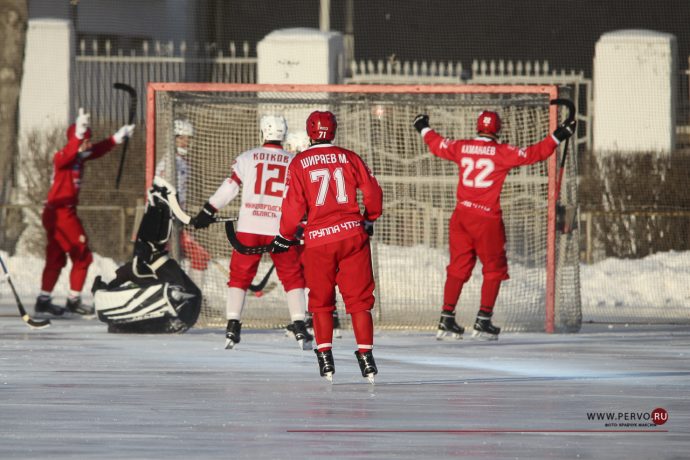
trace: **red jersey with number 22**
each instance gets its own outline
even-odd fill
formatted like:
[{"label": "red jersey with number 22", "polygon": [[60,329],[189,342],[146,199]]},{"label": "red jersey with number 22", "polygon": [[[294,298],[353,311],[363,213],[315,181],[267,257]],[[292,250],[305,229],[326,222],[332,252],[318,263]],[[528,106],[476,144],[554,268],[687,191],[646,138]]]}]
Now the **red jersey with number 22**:
[{"label": "red jersey with number 22", "polygon": [[[285,196],[283,200],[280,233],[288,239],[292,239],[298,224],[307,213],[307,222],[304,233],[306,246],[316,246],[344,239],[365,231],[361,225],[363,220],[374,221],[382,214],[382,191],[377,181],[363,160],[354,152],[329,144],[318,144],[296,155],[289,167]],[[361,189],[365,211],[362,217],[357,199],[357,189]]]},{"label": "red jersey with number 22", "polygon": [[547,158],[554,152],[558,142],[550,135],[541,141],[525,148],[499,143],[489,138],[481,137],[465,140],[453,140],[444,138],[432,129],[424,133],[423,139],[435,156],[456,162],[460,169],[460,178],[457,190],[457,200],[456,209],[461,209],[481,215],[500,218],[502,214],[500,204],[500,194],[508,172],[513,168],[538,162]]}]

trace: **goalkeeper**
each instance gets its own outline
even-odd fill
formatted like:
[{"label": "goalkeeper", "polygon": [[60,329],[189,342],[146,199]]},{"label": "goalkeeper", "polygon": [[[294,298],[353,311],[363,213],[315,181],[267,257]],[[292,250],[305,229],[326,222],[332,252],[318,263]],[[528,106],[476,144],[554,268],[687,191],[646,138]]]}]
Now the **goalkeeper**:
[{"label": "goalkeeper", "polygon": [[491,320],[501,281],[509,278],[505,247],[506,239],[500,204],[500,196],[503,184],[509,171],[516,167],[532,164],[547,159],[561,142],[572,136],[575,128],[575,121],[564,122],[553,133],[537,143],[524,148],[499,143],[501,120],[497,112],[483,111],[477,119],[477,135],[474,139],[458,140],[446,139],[429,127],[429,115],[417,115],[412,124],[420,134],[433,155],[457,163],[460,169],[460,178],[457,189],[457,204],[449,223],[449,236],[450,258],[444,290],[442,312],[438,327],[437,339],[442,339],[446,337],[460,338],[465,330],[455,322],[455,310],[463,285],[470,279],[477,257],[483,264],[483,281],[481,291],[481,303],[473,329],[473,337],[486,340],[497,340],[501,329],[492,324]]}]

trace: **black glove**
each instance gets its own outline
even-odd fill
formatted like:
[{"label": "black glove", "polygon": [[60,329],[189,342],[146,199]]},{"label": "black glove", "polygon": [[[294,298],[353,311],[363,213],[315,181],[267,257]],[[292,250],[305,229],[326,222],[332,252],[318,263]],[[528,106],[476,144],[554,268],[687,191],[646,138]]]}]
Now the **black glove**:
[{"label": "black glove", "polygon": [[211,224],[215,222],[215,213],[218,211],[208,202],[204,204],[204,205],[197,215],[197,216],[192,219],[190,223],[197,229],[203,228],[207,228]]},{"label": "black glove", "polygon": [[573,119],[572,121],[567,121],[558,126],[556,130],[553,133],[554,137],[555,137],[561,142],[565,141],[573,135],[575,131],[576,123]]},{"label": "black glove", "polygon": [[421,114],[416,116],[413,122],[413,125],[416,130],[421,133],[422,130],[429,127],[429,116],[425,114]]},{"label": "black glove", "polygon": [[373,236],[374,234],[374,223],[373,221],[365,220],[362,224],[365,231],[369,236]]},{"label": "black glove", "polygon": [[271,253],[280,253],[287,252],[294,243],[291,241],[286,239],[279,235],[276,235],[271,245]]}]

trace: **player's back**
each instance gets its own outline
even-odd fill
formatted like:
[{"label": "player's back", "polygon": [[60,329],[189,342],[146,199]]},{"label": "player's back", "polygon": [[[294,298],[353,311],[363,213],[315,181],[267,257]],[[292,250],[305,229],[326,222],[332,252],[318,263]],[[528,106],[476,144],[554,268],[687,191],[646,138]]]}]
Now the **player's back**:
[{"label": "player's back", "polygon": [[513,165],[507,158],[511,153],[508,145],[484,138],[461,140],[453,142],[454,160],[460,168],[460,175],[457,192],[458,205],[482,214],[500,215],[500,194],[507,175]]},{"label": "player's back", "polygon": [[305,242],[315,244],[343,239],[357,232],[362,232],[361,225],[362,217],[357,199],[357,189],[361,188],[365,193],[374,184],[377,189],[378,185],[361,158],[354,152],[329,144],[318,144],[296,155],[289,174],[297,176],[289,180],[297,182],[306,201],[307,219],[307,226],[305,230]]},{"label": "player's back", "polygon": [[281,214],[281,207],[288,167],[293,158],[292,154],[273,144],[263,144],[265,145],[244,152],[237,157],[233,166],[234,173],[240,180],[242,184],[242,201],[239,216],[238,231],[243,232],[270,235],[275,235],[278,231],[279,222]]}]

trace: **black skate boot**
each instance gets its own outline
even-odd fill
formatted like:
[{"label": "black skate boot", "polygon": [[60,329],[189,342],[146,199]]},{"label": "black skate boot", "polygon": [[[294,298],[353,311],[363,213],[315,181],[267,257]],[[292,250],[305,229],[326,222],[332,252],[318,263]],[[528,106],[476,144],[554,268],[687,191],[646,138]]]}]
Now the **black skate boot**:
[{"label": "black skate boot", "polygon": [[317,358],[319,369],[320,375],[325,378],[330,382],[332,382],[335,371],[333,356],[331,350],[321,352],[317,349],[313,351],[315,351]]},{"label": "black skate boot", "polygon": [[36,301],[35,308],[36,313],[53,315],[54,316],[62,316],[66,311],[63,307],[53,304],[51,297],[47,296],[38,296]]},{"label": "black skate boot", "polygon": [[313,335],[313,318],[311,313],[307,312],[306,311],[304,323],[309,333]]},{"label": "black skate boot", "polygon": [[297,342],[300,349],[305,350],[311,350],[312,348],[313,337],[307,330],[306,326],[305,321],[297,320],[290,324],[286,327],[287,331],[292,334]]},{"label": "black skate boot", "polygon": [[458,340],[462,339],[462,335],[464,332],[464,328],[456,323],[455,318],[455,313],[443,312],[441,316],[439,321],[437,334],[436,336],[437,340],[443,340],[446,338],[450,338]]},{"label": "black skate boot", "polygon": [[341,326],[338,313],[336,309],[333,312],[333,337],[336,338],[342,338]]},{"label": "black skate boot", "polygon": [[236,344],[240,342],[241,326],[241,322],[237,320],[229,320],[226,327],[226,340],[225,349],[232,349]]},{"label": "black skate boot", "polygon": [[372,351],[361,353],[358,350],[354,353],[357,358],[361,372],[363,377],[367,378],[370,383],[374,384],[374,376],[379,372],[375,363]]},{"label": "black skate boot", "polygon": [[66,309],[72,313],[84,316],[89,316],[94,315],[94,307],[92,306],[84,305],[80,297],[74,298],[68,298],[66,304]]},{"label": "black skate boot", "polygon": [[494,340],[498,340],[498,336],[500,332],[500,328],[493,325],[491,321],[491,316],[481,313],[477,317],[473,329],[472,337],[477,339],[490,341]]}]

